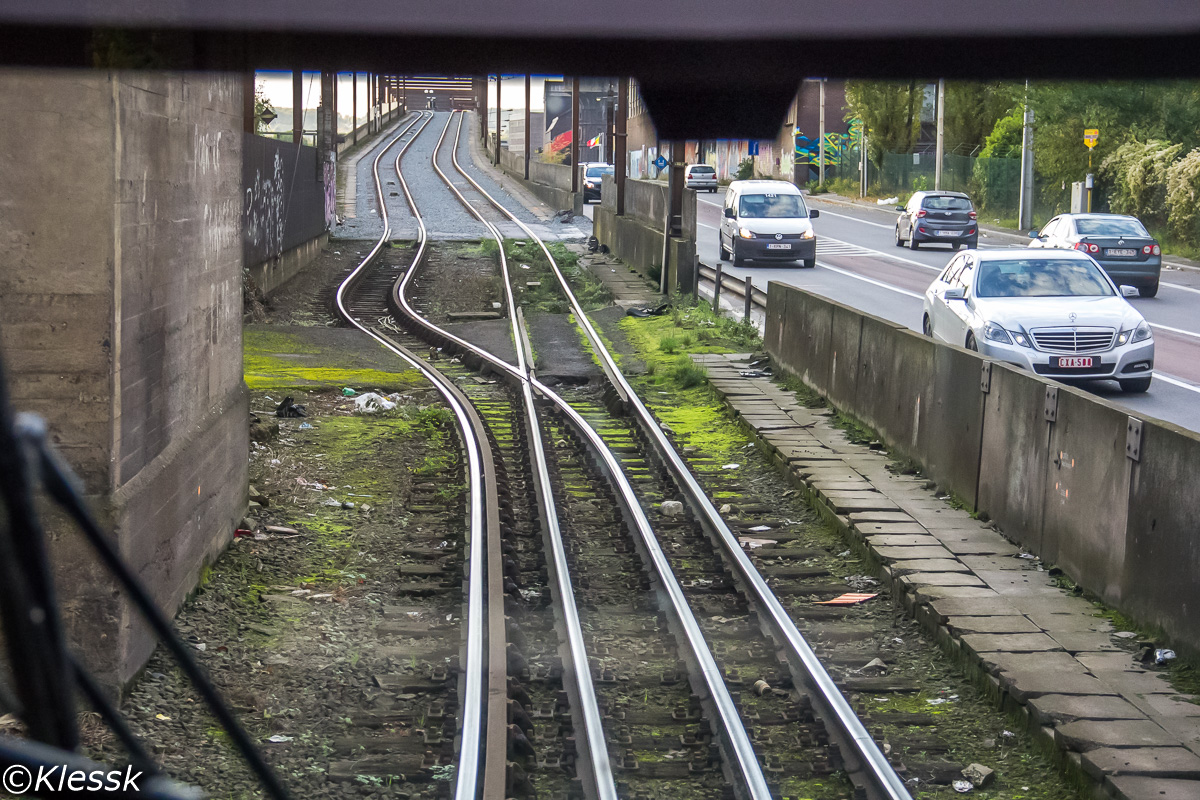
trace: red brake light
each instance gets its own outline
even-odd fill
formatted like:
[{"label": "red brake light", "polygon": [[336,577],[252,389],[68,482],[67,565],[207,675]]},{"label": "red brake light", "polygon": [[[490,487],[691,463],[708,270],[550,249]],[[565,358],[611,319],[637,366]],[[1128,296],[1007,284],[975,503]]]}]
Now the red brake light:
[{"label": "red brake light", "polygon": [[1074,249],[1084,252],[1087,252],[1088,247],[1086,242],[1078,242],[1074,247]]},{"label": "red brake light", "polygon": [[1094,244],[1089,244],[1088,247],[1089,252],[1094,253],[1098,253],[1100,249],[1098,245]]},{"label": "red brake light", "polygon": [[1142,252],[1145,254],[1149,255],[1152,251],[1152,247],[1149,245],[1142,247]]},{"label": "red brake light", "polygon": [[977,219],[977,212],[975,211],[970,211],[969,213],[969,217],[972,221]]},{"label": "red brake light", "polygon": [[927,216],[927,214],[926,210],[922,209],[917,212],[917,216],[919,217],[923,217]]}]

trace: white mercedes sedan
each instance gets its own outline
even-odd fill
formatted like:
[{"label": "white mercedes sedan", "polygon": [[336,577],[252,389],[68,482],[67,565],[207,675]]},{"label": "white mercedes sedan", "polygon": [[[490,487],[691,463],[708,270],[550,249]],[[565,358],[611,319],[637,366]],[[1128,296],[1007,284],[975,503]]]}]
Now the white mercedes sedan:
[{"label": "white mercedes sedan", "polygon": [[923,327],[925,334],[1060,381],[1116,380],[1124,392],[1145,392],[1151,384],[1155,345],[1149,323],[1123,298],[1138,294],[1134,287],[1117,287],[1095,261],[1083,253],[1068,250],[1016,249],[1012,250],[965,251],[954,257],[925,293]]}]

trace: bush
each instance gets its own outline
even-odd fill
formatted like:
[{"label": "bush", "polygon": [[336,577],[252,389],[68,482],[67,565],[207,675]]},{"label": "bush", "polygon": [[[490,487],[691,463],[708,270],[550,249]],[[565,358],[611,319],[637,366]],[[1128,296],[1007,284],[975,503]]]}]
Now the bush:
[{"label": "bush", "polygon": [[739,162],[736,174],[736,180],[747,180],[754,177],[754,162],[752,157],[748,157]]},{"label": "bush", "polygon": [[1200,148],[1194,149],[1167,169],[1166,180],[1166,203],[1168,210],[1168,223],[1173,233],[1185,242],[1194,245],[1200,245]]},{"label": "bush", "polygon": [[1111,187],[1109,197],[1110,207],[1114,212],[1134,215],[1150,226],[1159,227],[1167,221],[1167,173],[1182,149],[1182,144],[1171,144],[1160,140],[1152,139],[1145,142],[1130,141],[1120,146],[1100,164],[1099,178]]},{"label": "bush", "polygon": [[680,345],[678,340],[671,336],[666,336],[659,341],[658,348],[661,352],[668,354],[675,354],[679,349]]}]

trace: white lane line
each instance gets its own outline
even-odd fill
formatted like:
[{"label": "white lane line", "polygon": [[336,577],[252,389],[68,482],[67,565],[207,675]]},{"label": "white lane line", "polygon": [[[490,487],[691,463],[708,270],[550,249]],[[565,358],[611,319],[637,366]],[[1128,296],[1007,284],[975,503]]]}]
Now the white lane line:
[{"label": "white lane line", "polygon": [[1176,378],[1171,377],[1161,372],[1153,372],[1154,378],[1193,392],[1200,393],[1200,387]]},{"label": "white lane line", "polygon": [[713,230],[719,230],[719,226],[713,226],[703,223],[696,221],[697,226],[707,228]]},{"label": "white lane line", "polygon": [[697,201],[719,208],[723,206],[723,200],[720,202],[710,199],[703,199],[697,194]]},{"label": "white lane line", "polygon": [[890,225],[868,221],[863,219],[831,211],[824,209],[820,209],[822,214],[853,221],[868,225],[891,230],[894,229],[894,225]]},{"label": "white lane line", "polygon": [[894,292],[918,299],[924,300],[924,295],[913,292],[873,279],[845,270],[822,263],[818,261],[817,266]]},{"label": "white lane line", "polygon": [[[818,237],[818,239],[823,238],[828,241],[844,245],[852,246],[876,255],[880,257],[906,263],[936,272],[941,272],[945,266],[938,267],[932,266],[910,259],[859,245],[855,245],[826,235]],[[948,251],[952,255],[954,251]]]},{"label": "white lane line", "polygon": [[1200,294],[1200,289],[1195,288],[1173,283],[1169,282],[1161,282],[1161,285],[1175,289]]},{"label": "white lane line", "polygon": [[1195,338],[1200,338],[1200,332],[1190,331],[1173,327],[1150,322],[1151,328],[1156,328],[1178,334]]}]

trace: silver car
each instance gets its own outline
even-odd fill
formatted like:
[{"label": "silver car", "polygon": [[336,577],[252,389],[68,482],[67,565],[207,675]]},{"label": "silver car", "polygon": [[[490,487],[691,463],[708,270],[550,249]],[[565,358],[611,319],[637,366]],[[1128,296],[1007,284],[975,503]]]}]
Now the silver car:
[{"label": "silver car", "polygon": [[685,187],[699,191],[705,190],[715,193],[718,188],[718,181],[715,169],[711,166],[704,164],[694,164],[686,166],[685,173]]},{"label": "silver car", "polygon": [[1117,287],[1093,259],[1078,251],[1015,250],[965,251],[955,257],[925,292],[923,326],[924,334],[1061,381],[1116,380],[1124,392],[1145,392],[1151,384],[1155,346],[1150,325],[1123,297],[1138,295],[1135,287]]}]

